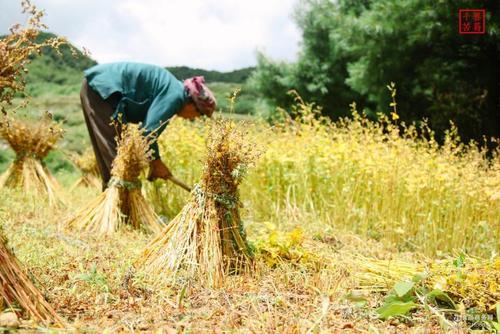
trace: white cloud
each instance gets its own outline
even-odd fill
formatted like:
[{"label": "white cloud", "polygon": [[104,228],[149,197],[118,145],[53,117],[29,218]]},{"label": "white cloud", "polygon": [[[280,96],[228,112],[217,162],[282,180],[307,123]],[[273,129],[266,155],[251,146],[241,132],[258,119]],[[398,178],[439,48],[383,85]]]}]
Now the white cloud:
[{"label": "white cloud", "polygon": [[[47,15],[45,21],[53,32],[66,36],[78,46],[85,46],[99,62],[108,62],[122,60],[130,60],[154,63],[161,65],[184,65],[209,69],[228,70],[255,65],[255,49],[262,49],[270,56],[277,59],[294,60],[297,53],[300,34],[291,17],[296,0],[255,0],[251,1],[231,0],[74,0],[32,0],[41,8],[46,9]],[[6,31],[5,18],[16,19],[19,6],[13,6],[14,0],[0,0],[0,6],[4,14],[0,14],[0,30]],[[8,6],[4,6],[4,2],[9,2]]]}]

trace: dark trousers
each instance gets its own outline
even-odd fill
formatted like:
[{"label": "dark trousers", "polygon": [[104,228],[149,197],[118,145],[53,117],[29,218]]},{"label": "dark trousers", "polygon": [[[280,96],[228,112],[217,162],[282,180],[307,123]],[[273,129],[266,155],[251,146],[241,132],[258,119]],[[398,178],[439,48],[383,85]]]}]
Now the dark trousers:
[{"label": "dark trousers", "polygon": [[111,177],[111,171],[112,163],[117,153],[117,145],[115,137],[119,136],[120,132],[120,127],[111,123],[113,114],[115,109],[118,96],[112,95],[108,100],[103,100],[100,95],[89,86],[86,79],[83,79],[80,95],[83,112],[97,162],[101,174],[103,185],[103,191],[106,187]]}]

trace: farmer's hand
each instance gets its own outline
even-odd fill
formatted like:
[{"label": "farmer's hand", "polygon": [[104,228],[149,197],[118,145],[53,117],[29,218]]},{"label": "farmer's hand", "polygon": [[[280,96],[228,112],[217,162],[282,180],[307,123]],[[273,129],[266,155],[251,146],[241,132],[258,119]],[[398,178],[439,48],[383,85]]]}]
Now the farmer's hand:
[{"label": "farmer's hand", "polygon": [[158,159],[151,161],[150,166],[150,168],[148,178],[149,182],[160,178],[161,179],[168,180],[172,175],[172,174],[168,168],[160,159]]}]

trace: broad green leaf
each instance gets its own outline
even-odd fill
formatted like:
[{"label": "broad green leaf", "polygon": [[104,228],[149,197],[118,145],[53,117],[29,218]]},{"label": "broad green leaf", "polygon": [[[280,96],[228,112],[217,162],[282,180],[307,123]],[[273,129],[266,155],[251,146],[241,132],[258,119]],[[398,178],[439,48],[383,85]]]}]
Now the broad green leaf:
[{"label": "broad green leaf", "polygon": [[427,298],[435,300],[439,300],[446,303],[454,309],[456,309],[456,306],[454,302],[449,296],[449,295],[439,289],[435,289],[431,291],[426,295]]},{"label": "broad green leaf", "polygon": [[405,315],[411,310],[418,306],[416,303],[412,302],[403,302],[393,301],[395,302],[388,303],[377,309],[377,313],[379,314],[379,318],[384,319],[386,319],[393,316],[404,315]]},{"label": "broad green leaf", "polygon": [[415,283],[419,283],[420,282],[425,278],[425,274],[421,273],[419,273],[417,274],[412,277],[412,281]]},{"label": "broad green leaf", "polygon": [[404,282],[399,282],[395,284],[394,289],[395,292],[398,297],[402,297],[406,295],[407,293],[411,291],[414,286],[414,283],[409,281],[402,281]]}]

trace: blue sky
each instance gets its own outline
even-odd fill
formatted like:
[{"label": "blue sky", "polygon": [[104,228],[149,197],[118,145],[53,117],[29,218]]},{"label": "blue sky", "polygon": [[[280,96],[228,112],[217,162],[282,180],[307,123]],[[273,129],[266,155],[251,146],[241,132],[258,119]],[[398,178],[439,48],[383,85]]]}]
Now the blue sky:
[{"label": "blue sky", "polygon": [[[293,11],[297,0],[254,0],[250,1],[234,0],[33,0],[34,4],[47,12],[44,21],[52,32],[65,36],[79,48],[84,47],[90,50],[92,57],[99,62],[107,62],[127,60],[145,62],[166,66],[182,65],[225,71],[256,65],[256,50],[261,50],[267,55],[275,59],[292,61],[296,59],[300,40],[300,33],[292,18]],[[20,0],[0,0],[0,33],[6,33],[12,24],[25,21],[26,17],[21,14]]]}]

